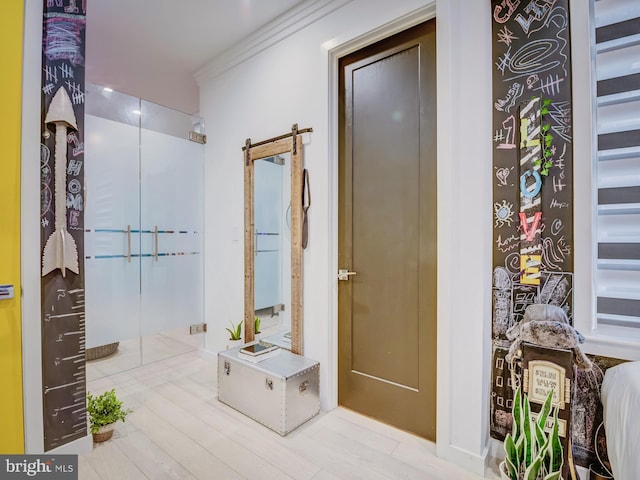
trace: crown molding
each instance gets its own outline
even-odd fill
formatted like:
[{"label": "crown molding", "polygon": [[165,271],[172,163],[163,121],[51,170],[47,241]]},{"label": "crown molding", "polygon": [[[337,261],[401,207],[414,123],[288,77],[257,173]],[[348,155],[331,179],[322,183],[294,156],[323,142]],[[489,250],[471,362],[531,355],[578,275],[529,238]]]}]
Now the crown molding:
[{"label": "crown molding", "polygon": [[193,73],[198,86],[202,87],[205,83],[281,41],[344,6],[353,0],[305,0],[281,16],[268,23],[237,44],[216,56]]}]

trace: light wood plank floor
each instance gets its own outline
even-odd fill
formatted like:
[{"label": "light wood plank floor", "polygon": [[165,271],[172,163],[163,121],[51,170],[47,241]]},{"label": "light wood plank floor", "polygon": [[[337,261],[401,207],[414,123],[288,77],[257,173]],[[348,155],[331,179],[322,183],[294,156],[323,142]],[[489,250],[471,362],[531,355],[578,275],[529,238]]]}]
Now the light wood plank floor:
[{"label": "light wood plank floor", "polygon": [[93,451],[79,457],[79,477],[83,480],[183,479],[188,480],[246,479],[267,480],[305,479],[324,480],[365,479],[369,480],[412,479],[471,480],[480,478],[436,457],[435,447],[432,443],[342,408],[324,412],[284,438],[217,401],[215,364],[196,351],[92,381],[88,385],[89,392],[98,393],[114,387],[126,406],[134,410],[125,423],[119,423],[111,441],[94,445]]}]

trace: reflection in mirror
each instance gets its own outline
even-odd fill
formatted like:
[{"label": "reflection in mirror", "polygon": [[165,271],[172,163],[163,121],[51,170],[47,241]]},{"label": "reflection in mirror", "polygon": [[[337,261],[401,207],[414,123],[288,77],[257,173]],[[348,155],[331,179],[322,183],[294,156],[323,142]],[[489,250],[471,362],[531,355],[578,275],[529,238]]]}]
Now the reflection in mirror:
[{"label": "reflection in mirror", "polygon": [[260,320],[260,336],[289,349],[291,348],[290,325],[291,299],[291,243],[289,210],[290,206],[290,152],[254,161],[254,270],[255,314]]}]

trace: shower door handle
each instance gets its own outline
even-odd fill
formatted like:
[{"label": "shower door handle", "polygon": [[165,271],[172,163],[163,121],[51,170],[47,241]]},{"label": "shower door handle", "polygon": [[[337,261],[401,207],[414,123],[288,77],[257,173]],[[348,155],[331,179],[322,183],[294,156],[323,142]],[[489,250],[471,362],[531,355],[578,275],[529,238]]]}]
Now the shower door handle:
[{"label": "shower door handle", "polygon": [[155,261],[157,262],[158,260],[158,256],[159,252],[158,247],[158,226],[156,225],[154,229],[154,251],[153,256]]},{"label": "shower door handle", "polygon": [[131,227],[129,224],[126,231],[127,235],[127,258],[129,264],[131,261]]}]

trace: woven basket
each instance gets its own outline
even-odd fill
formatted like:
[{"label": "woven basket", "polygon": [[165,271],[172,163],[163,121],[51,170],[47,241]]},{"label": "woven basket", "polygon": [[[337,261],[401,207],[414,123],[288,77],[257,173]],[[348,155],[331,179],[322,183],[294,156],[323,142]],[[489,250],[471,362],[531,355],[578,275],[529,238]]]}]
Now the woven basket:
[{"label": "woven basket", "polygon": [[101,427],[97,432],[92,434],[93,436],[93,440],[96,444],[102,442],[109,440],[112,436],[114,431],[114,423],[112,423]]},{"label": "woven basket", "polygon": [[86,349],[86,361],[94,360],[106,357],[113,354],[117,351],[120,342],[115,342],[113,343],[91,348]]}]

